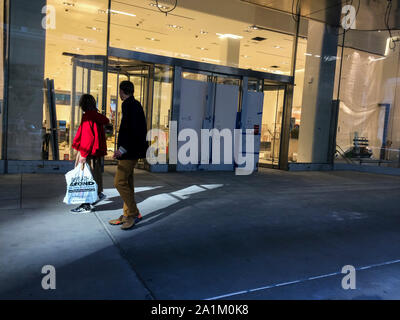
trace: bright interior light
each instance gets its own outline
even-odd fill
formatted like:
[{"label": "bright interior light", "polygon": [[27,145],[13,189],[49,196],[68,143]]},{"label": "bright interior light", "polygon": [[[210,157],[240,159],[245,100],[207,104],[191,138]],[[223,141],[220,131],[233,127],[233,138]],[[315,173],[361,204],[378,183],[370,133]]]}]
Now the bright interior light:
[{"label": "bright interior light", "polygon": [[172,24],[168,24],[168,26],[175,29],[179,29],[179,30],[183,29],[183,27],[176,25]]},{"label": "bright interior light", "polygon": [[110,10],[110,12],[118,14],[126,15],[129,16],[136,17],[136,15],[134,14],[124,12],[115,10]]},{"label": "bright interior light", "polygon": [[388,56],[390,48],[390,44],[391,38],[387,38],[385,52],[385,56]]},{"label": "bright interior light", "polygon": [[232,34],[224,34],[216,33],[217,37],[218,35],[220,39],[228,38],[235,39],[241,39],[244,37]]},{"label": "bright interior light", "polygon": [[369,59],[369,60],[373,62],[382,60],[386,59],[386,57],[374,58],[370,56]]},{"label": "bright interior light", "polygon": [[202,60],[203,61],[215,63],[220,63],[220,60],[207,58],[201,58]]}]

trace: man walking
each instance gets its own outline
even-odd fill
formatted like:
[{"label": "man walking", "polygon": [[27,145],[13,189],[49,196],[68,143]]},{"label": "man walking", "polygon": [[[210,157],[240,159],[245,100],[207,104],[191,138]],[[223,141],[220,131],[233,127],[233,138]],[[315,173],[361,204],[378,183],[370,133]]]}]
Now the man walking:
[{"label": "man walking", "polygon": [[112,225],[122,225],[121,230],[127,230],[133,227],[136,223],[142,219],[136,204],[134,194],[134,168],[138,160],[146,157],[146,153],[148,146],[146,138],[147,132],[147,127],[146,120],[142,106],[134,97],[134,86],[132,82],[128,81],[123,81],[120,85],[120,96],[123,101],[122,106],[122,117],[118,137],[118,150],[114,153],[114,158],[118,159],[118,166],[114,181],[114,184],[124,202],[123,210],[123,214],[117,219],[108,222]]}]

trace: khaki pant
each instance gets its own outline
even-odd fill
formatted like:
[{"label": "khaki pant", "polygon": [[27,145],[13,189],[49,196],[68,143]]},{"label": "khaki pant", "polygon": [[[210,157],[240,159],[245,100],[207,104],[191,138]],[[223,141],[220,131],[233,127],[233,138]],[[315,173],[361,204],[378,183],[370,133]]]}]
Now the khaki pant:
[{"label": "khaki pant", "polygon": [[135,200],[134,191],[134,168],[137,163],[137,160],[119,160],[117,169],[116,174],[114,180],[114,186],[118,191],[121,197],[124,202],[123,211],[124,216],[131,216],[136,217],[139,213]]},{"label": "khaki pant", "polygon": [[[85,159],[88,164],[91,170],[91,172],[96,183],[98,187],[98,194],[102,193],[103,191],[102,167],[102,157],[97,157],[89,156]],[[75,167],[80,164],[79,163],[79,159],[81,158],[80,152],[78,152],[75,163]]]}]

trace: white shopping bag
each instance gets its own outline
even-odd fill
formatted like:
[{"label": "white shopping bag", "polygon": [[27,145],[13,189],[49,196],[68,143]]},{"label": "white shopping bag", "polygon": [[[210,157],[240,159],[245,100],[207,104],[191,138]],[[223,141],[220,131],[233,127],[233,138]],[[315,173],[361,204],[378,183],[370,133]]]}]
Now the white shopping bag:
[{"label": "white shopping bag", "polygon": [[86,162],[82,171],[82,165],[79,165],[65,175],[67,184],[67,191],[64,199],[64,203],[69,204],[93,203],[98,200],[98,187],[91,173],[89,165]]}]

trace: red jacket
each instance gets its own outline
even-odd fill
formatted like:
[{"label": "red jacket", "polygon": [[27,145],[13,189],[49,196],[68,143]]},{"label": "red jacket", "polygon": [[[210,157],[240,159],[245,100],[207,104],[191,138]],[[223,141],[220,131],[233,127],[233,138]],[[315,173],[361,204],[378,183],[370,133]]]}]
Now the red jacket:
[{"label": "red jacket", "polygon": [[81,124],[79,127],[73,142],[72,147],[80,152],[82,157],[94,156],[99,157],[105,156],[107,154],[106,135],[105,137],[104,125],[107,125],[109,123],[109,119],[103,115],[97,112],[97,110],[91,110],[93,111],[88,111],[83,114]]}]

